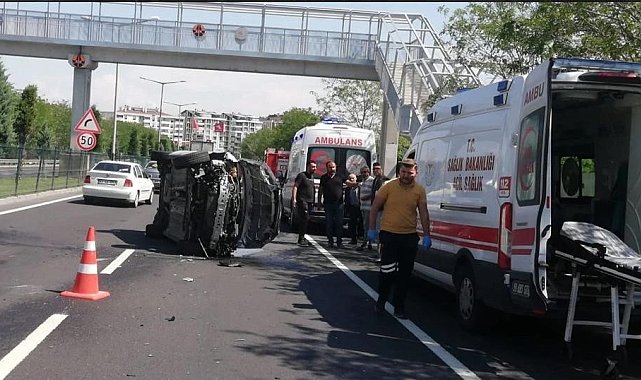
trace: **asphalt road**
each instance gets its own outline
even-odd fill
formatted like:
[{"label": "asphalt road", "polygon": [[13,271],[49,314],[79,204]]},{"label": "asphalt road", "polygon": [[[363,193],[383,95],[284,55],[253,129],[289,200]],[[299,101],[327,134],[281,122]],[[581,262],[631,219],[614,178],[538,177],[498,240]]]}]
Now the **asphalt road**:
[{"label": "asphalt road", "polygon": [[[326,250],[323,238],[316,233],[312,238],[321,243],[307,249],[296,246],[296,235],[284,232],[261,250],[239,250],[232,262],[241,266],[221,266],[218,260],[181,256],[172,242],[145,238],[144,227],[152,221],[156,206],[141,205],[136,209],[118,206],[85,205],[79,197],[7,214],[17,207],[70,197],[73,193],[61,193],[0,203],[0,376],[13,350],[51,315],[63,315],[63,320],[19,363],[13,366],[6,379],[138,378],[143,379],[307,379],[311,378],[514,379],[599,379],[605,356],[610,355],[608,331],[592,327],[576,328],[572,363],[563,356],[563,323],[536,319],[501,317],[496,327],[482,334],[461,330],[455,320],[453,295],[415,278],[408,300],[409,322],[401,322],[389,315],[375,316],[371,296],[377,287],[377,267],[369,252]],[[100,274],[100,288],[112,294],[102,301],[86,301],[61,297],[58,292],[72,288],[88,227],[95,226],[99,272],[127,249],[135,250],[112,274]],[[623,379],[641,378],[641,365],[635,360],[641,353],[641,341],[628,342],[628,362],[619,364]],[[638,323],[632,325],[632,333],[641,329]]]}]

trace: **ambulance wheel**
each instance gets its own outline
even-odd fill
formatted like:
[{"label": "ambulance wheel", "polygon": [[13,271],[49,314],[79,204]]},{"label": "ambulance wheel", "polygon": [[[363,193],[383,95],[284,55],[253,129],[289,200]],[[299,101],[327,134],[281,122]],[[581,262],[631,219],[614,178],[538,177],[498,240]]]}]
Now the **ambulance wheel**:
[{"label": "ambulance wheel", "polygon": [[463,265],[457,272],[456,283],[457,317],[461,325],[468,330],[478,330],[484,327],[487,322],[486,317],[487,311],[486,307],[478,297],[478,288],[472,270],[469,265]]}]

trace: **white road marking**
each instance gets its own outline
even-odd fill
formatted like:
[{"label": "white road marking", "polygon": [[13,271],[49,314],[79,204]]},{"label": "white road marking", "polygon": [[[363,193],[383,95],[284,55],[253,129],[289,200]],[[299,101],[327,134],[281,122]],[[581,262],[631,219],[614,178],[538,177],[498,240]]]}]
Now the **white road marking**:
[{"label": "white road marking", "polygon": [[5,357],[0,360],[0,380],[4,379],[21,362],[67,317],[67,315],[61,314],[53,314],[46,320],[11,351]]},{"label": "white road marking", "polygon": [[74,195],[76,196],[72,196],[58,199],[50,201],[40,203],[27,206],[19,207],[19,208],[2,211],[0,211],[0,216],[17,212],[24,211],[29,209],[47,205],[65,201],[77,198],[82,197],[82,195]]},{"label": "white road marking", "polygon": [[134,253],[135,249],[127,249],[124,251],[113,261],[105,268],[99,273],[101,274],[112,274],[130,255]]},{"label": "white road marking", "polygon": [[[458,375],[463,379],[468,379],[481,380],[474,372],[470,370],[426,333],[409,320],[404,320],[396,319],[425,346],[429,349],[447,365]],[[356,275],[346,266],[320,245],[309,235],[305,235],[305,238],[312,243],[315,248],[325,256],[338,268],[367,294],[376,301],[379,294],[370,287]],[[393,309],[389,301],[385,307],[388,313],[393,314]]]}]

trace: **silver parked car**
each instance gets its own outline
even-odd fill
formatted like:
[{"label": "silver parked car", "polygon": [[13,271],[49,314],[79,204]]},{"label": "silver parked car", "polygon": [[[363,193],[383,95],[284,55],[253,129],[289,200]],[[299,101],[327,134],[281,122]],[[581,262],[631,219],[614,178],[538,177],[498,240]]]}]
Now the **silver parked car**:
[{"label": "silver parked car", "polygon": [[159,192],[160,188],[160,173],[158,169],[158,166],[157,162],[152,160],[152,161],[147,162],[143,169],[144,171],[149,177],[152,181],[154,186],[154,192]]}]

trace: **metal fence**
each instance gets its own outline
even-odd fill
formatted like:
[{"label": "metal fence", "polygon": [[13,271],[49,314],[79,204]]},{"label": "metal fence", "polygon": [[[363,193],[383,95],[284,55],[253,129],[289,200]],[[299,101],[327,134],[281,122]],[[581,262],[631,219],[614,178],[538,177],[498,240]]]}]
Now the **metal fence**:
[{"label": "metal fence", "polygon": [[[79,152],[68,150],[53,150],[29,147],[0,145],[0,198],[11,196],[28,194],[51,190],[81,186],[87,171],[99,161],[111,159],[107,153]],[[118,155],[115,159],[123,161],[136,162],[143,165],[148,161],[150,157],[140,156]]]}]

